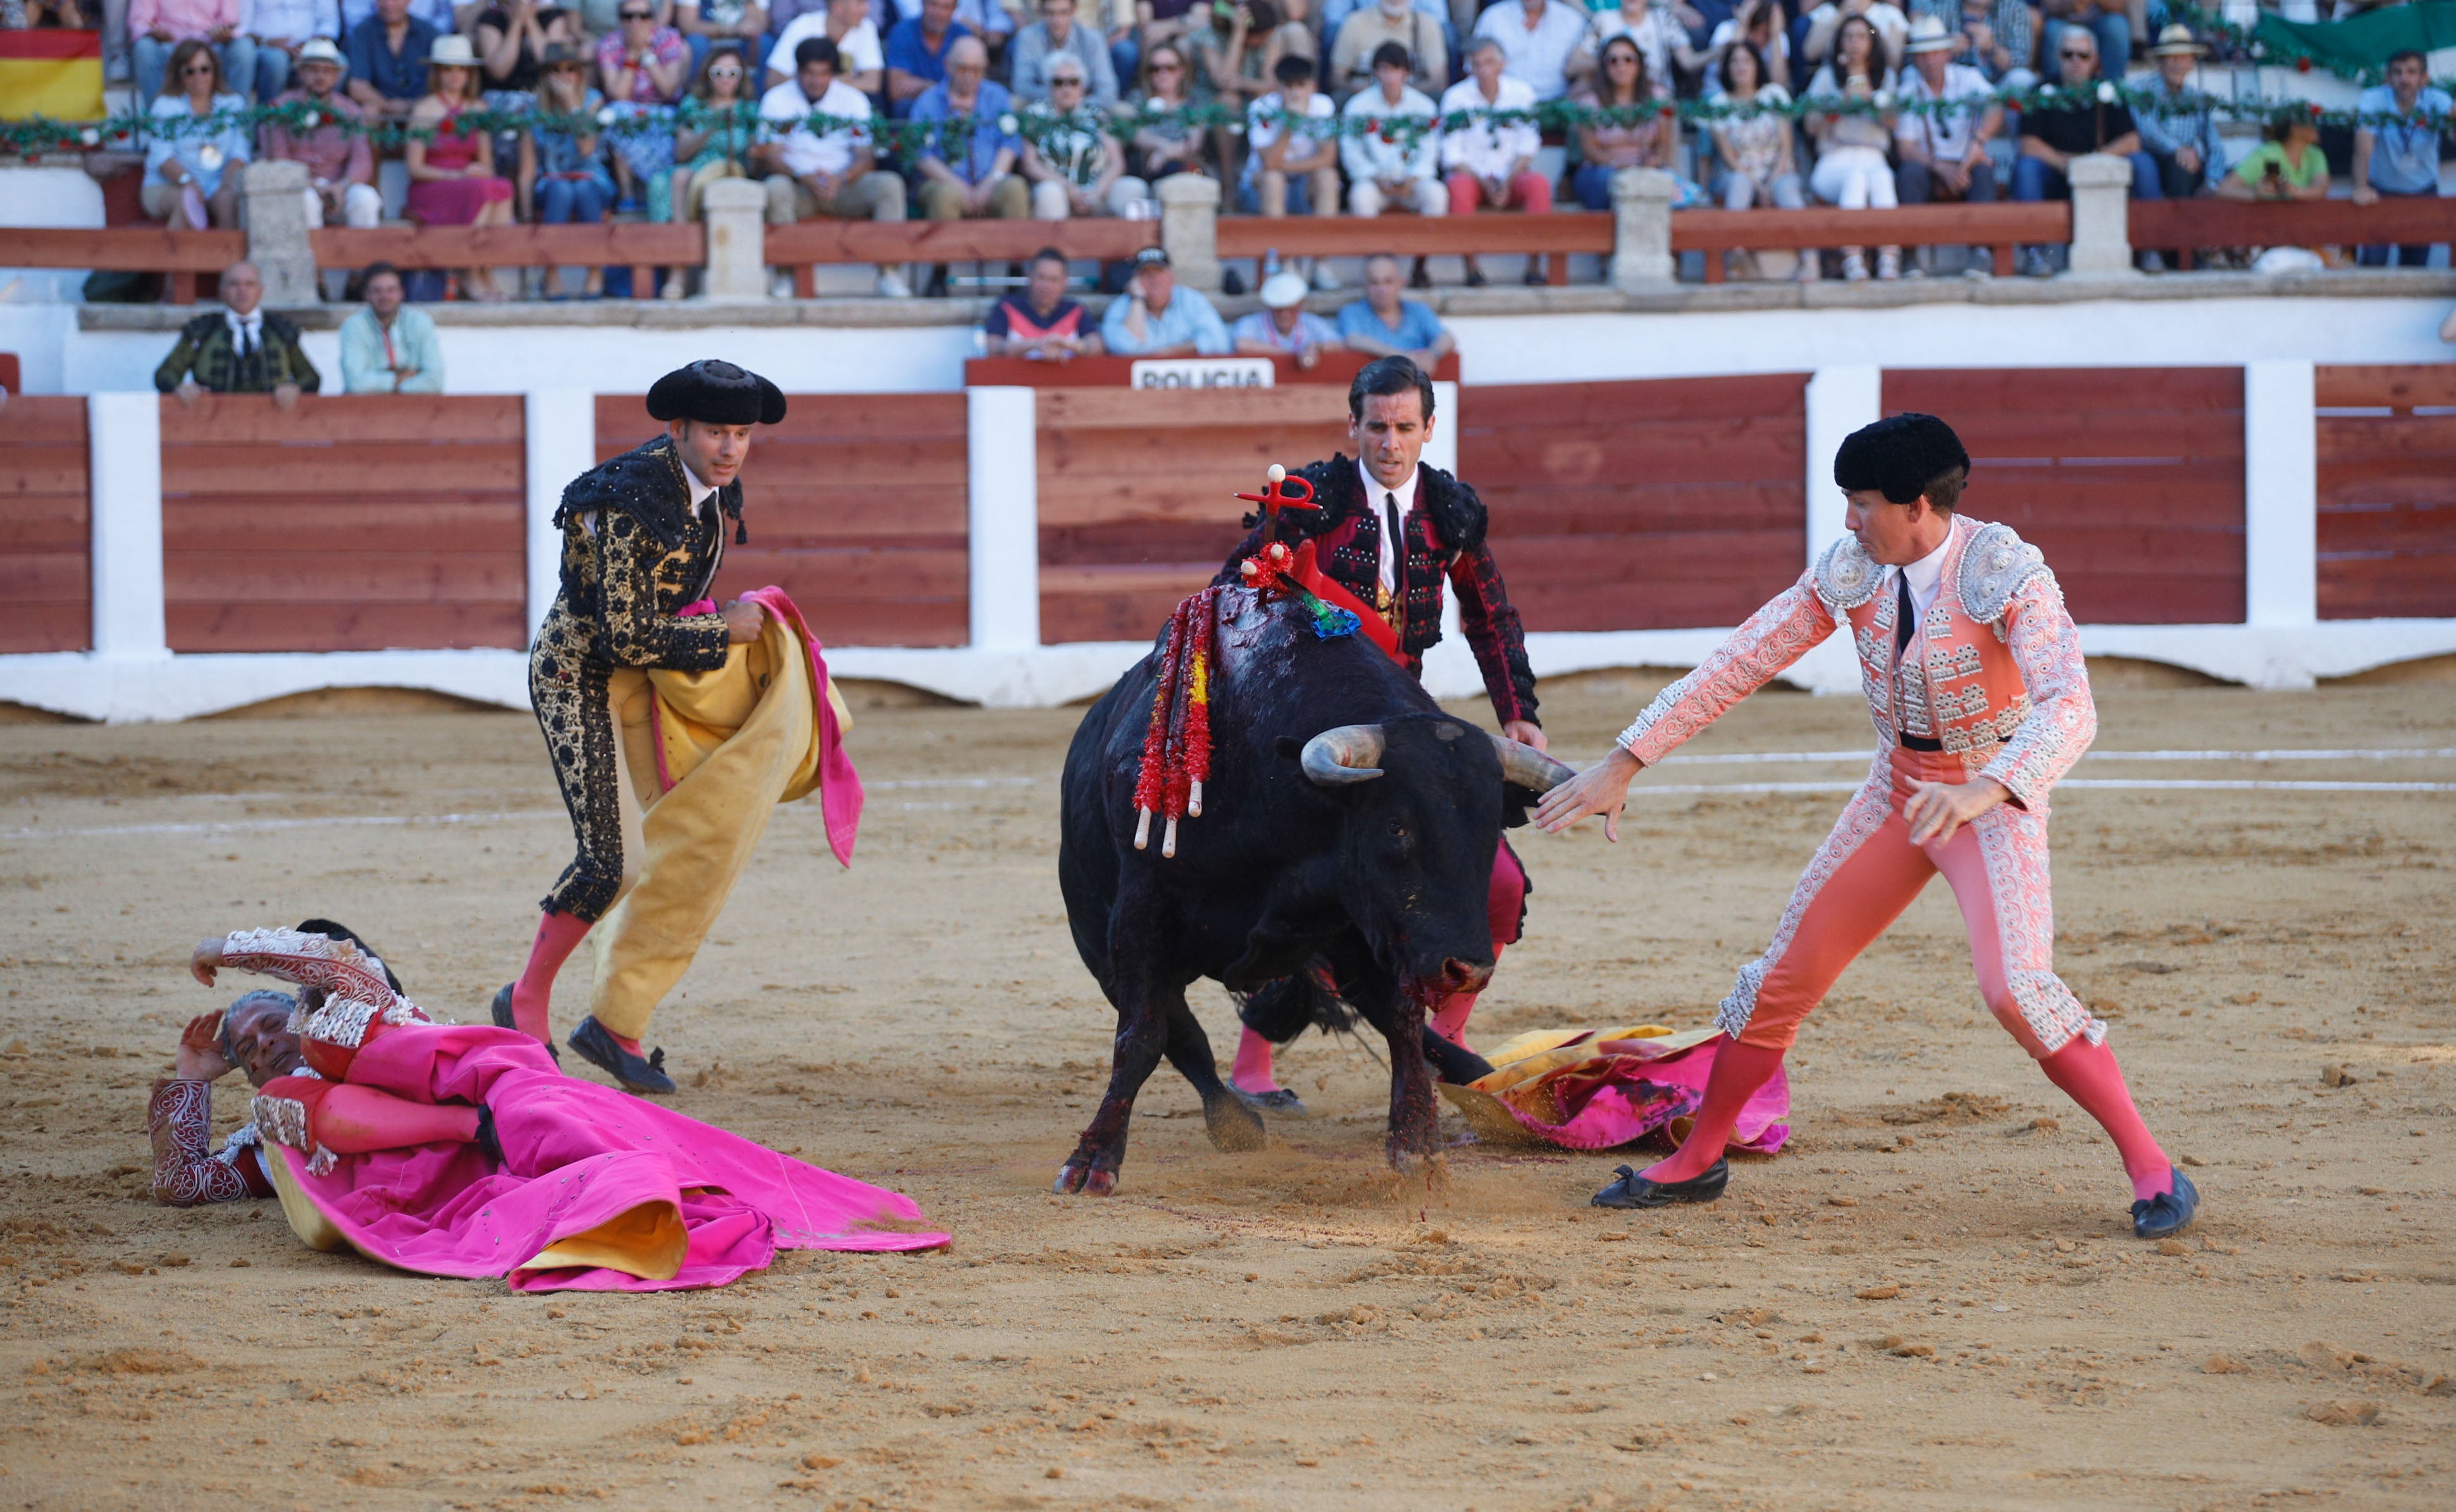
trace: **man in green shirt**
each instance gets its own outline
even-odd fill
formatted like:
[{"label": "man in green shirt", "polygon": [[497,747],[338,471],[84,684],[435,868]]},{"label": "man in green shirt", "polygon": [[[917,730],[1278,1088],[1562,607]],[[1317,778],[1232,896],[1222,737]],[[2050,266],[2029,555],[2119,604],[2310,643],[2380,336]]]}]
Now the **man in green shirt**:
[{"label": "man in green shirt", "polygon": [[321,378],[301,350],[298,328],[279,315],[259,310],[263,282],[252,262],[233,263],[219,277],[219,294],[227,308],[222,313],[200,315],[183,326],[178,341],[154,376],[157,390],[191,405],[201,393],[270,393],[277,408],[291,409],[301,392],[317,392]]}]

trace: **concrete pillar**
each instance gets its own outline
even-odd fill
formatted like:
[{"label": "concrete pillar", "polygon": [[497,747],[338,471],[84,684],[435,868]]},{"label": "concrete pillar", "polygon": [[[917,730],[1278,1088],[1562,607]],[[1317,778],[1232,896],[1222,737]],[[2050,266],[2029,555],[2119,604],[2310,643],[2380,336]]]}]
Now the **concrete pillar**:
[{"label": "concrete pillar", "polygon": [[242,180],[243,220],[248,235],[249,257],[262,276],[264,307],[278,309],[316,305],[321,301],[306,211],[309,177],[305,164],[283,160],[247,163]]},{"label": "concrete pillar", "polygon": [[2128,233],[2128,206],[2133,178],[2132,166],[2127,158],[2092,153],[2072,158],[2067,170],[2073,215],[2073,237],[2070,247],[2069,271],[2077,276],[2118,276],[2134,275]]},{"label": "concrete pillar", "polygon": [[556,389],[527,393],[524,401],[526,507],[526,622],[531,642],[559,591],[563,532],[552,522],[563,490],[571,480],[596,464],[595,396],[589,389]]},{"label": "concrete pillar", "polygon": [[2315,368],[2309,360],[2264,360],[2249,363],[2244,370],[2245,483],[2245,623],[2260,626],[2309,626],[2317,623],[2316,579],[2317,450]]},{"label": "concrete pillar", "polygon": [[96,655],[117,661],[167,658],[162,514],[160,395],[148,392],[89,395],[92,642]]},{"label": "concrete pillar", "polygon": [[1616,234],[1609,270],[1610,283],[1623,292],[1641,292],[1671,285],[1675,277],[1675,262],[1671,247],[1671,206],[1678,191],[1673,175],[1663,170],[1625,169],[1614,174],[1610,185]]},{"label": "concrete pillar", "polygon": [[1161,179],[1155,188],[1161,206],[1161,245],[1168,251],[1177,283],[1207,293],[1218,291],[1221,283],[1221,270],[1217,252],[1217,227],[1222,190],[1218,181],[1201,174],[1179,174]]},{"label": "concrete pillar", "polygon": [[709,183],[703,192],[703,214],[707,238],[707,261],[702,293],[711,302],[744,302],[764,300],[768,295],[764,259],[764,217],[766,199],[763,184],[751,178],[726,178]]},{"label": "concrete pillar", "polygon": [[968,389],[970,644],[974,651],[1019,651],[1040,644],[1035,394],[1032,388],[998,386]]},{"label": "concrete pillar", "polygon": [[1422,463],[1457,475],[1459,470],[1460,405],[1460,383],[1439,379],[1433,384],[1436,423],[1421,455]]},{"label": "concrete pillar", "polygon": [[1843,439],[1852,432],[1882,418],[1882,373],[1874,365],[1820,368],[1811,377],[1806,391],[1805,549],[1808,562],[1812,565],[1828,546],[1844,533],[1845,500],[1832,479],[1833,460]]}]

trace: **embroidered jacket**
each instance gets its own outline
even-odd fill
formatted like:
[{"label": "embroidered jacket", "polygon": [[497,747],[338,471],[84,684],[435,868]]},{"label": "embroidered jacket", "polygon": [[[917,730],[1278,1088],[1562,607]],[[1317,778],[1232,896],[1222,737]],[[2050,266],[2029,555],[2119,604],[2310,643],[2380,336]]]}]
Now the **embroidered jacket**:
[{"label": "embroidered jacket", "polygon": [[1836,541],[1794,585],[1761,608],[1694,671],[1664,690],[1619,740],[1641,762],[1650,766],[1849,622],[1859,657],[1865,693],[1883,756],[1907,733],[1936,739],[1975,774],[2000,782],[2021,807],[2036,808],[2096,737],[2097,721],[2076,627],[2042,555],[2007,526],[1955,518],[1937,596],[1896,664],[1897,568],[1878,566],[1850,536]]},{"label": "embroidered jacket", "polygon": [[[261,930],[232,933],[223,942],[222,965],[287,980],[306,990],[291,1022],[310,1069],[324,1079],[342,1081],[358,1050],[388,1031],[404,1025],[437,1022],[394,988],[383,963],[348,941],[286,930]],[[276,1127],[267,1120],[267,1097],[256,1097],[256,1118],[271,1132]]]},{"label": "embroidered jacket", "polygon": [[[600,668],[648,666],[697,671],[724,666],[728,639],[722,616],[714,612],[677,619],[674,611],[706,596],[722,561],[725,542],[714,513],[693,516],[685,470],[669,438],[661,436],[583,474],[565,488],[554,523],[563,532],[560,596],[548,616],[560,633],[541,633],[541,647],[552,641]],[[742,493],[739,480],[718,490],[712,500],[740,531]]]},{"label": "embroidered jacket", "polygon": [[273,1196],[275,1191],[261,1165],[263,1157],[256,1124],[250,1123],[234,1132],[218,1153],[209,1153],[212,1088],[209,1082],[169,1079],[155,1083],[148,1109],[148,1123],[154,1154],[152,1187],[156,1201],[176,1208]]},{"label": "embroidered jacket", "polygon": [[[1460,596],[1462,629],[1477,660],[1499,719],[1540,724],[1534,678],[1526,656],[1523,624],[1486,541],[1487,513],[1472,488],[1451,475],[1427,465],[1420,469],[1418,498],[1402,521],[1405,591],[1398,629],[1409,670],[1421,678],[1423,653],[1442,640],[1443,582],[1445,576]],[[1361,486],[1357,460],[1338,454],[1299,472],[1314,489],[1320,510],[1292,510],[1280,516],[1281,539],[1292,546],[1307,539],[1318,541],[1317,559],[1323,572],[1370,606],[1377,599],[1382,524]],[[1213,582],[1234,586],[1241,563],[1262,546],[1259,520],[1248,517],[1249,533]]]},{"label": "embroidered jacket", "polygon": [[284,317],[269,312],[261,316],[259,343],[242,358],[238,354],[227,318],[219,313],[199,316],[183,326],[177,343],[154,375],[157,390],[168,395],[191,376],[200,387],[215,393],[267,393],[286,382],[311,394],[318,390],[321,377],[303,353],[298,329]]}]

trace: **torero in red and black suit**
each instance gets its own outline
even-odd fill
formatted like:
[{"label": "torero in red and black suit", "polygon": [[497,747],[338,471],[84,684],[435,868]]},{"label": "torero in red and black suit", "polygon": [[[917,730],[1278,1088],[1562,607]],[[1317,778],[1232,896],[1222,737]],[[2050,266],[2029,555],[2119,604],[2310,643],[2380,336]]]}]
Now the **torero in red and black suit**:
[{"label": "torero in red and black suit", "polygon": [[[1403,664],[1421,680],[1424,653],[1442,639],[1444,580],[1458,591],[1462,624],[1501,723],[1540,725],[1534,678],[1525,650],[1524,628],[1486,541],[1487,512],[1472,488],[1448,473],[1419,463],[1413,501],[1400,501],[1403,549],[1395,562],[1399,592],[1387,592],[1380,575],[1383,520],[1367,500],[1359,460],[1337,453],[1296,473],[1311,486],[1320,508],[1288,510],[1279,516],[1278,537],[1291,546],[1314,540],[1318,567],[1368,610],[1379,610],[1397,635]],[[1290,1040],[1305,1027],[1306,1017],[1274,1011],[1259,993],[1249,1006],[1231,1087],[1264,1111],[1301,1112],[1294,1094],[1276,1088],[1271,1075],[1271,1042]],[[1487,907],[1495,950],[1519,939],[1530,884],[1504,838],[1496,856]],[[1451,996],[1431,1016],[1430,1029],[1450,1045],[1464,1052],[1463,1028],[1479,994],[1471,992]],[[1259,517],[1247,517],[1249,531],[1214,581],[1221,586],[1238,583],[1241,563],[1264,545]],[[1479,1064],[1470,1052],[1455,1060],[1441,1054],[1443,1073],[1454,1080]]]}]

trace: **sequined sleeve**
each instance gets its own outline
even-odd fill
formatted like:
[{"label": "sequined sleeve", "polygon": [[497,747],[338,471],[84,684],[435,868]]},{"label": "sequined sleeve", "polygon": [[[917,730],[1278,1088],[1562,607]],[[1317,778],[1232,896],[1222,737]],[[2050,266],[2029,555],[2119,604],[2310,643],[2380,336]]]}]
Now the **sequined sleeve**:
[{"label": "sequined sleeve", "polygon": [[166,1206],[186,1207],[235,1201],[270,1194],[256,1191],[243,1163],[252,1159],[253,1141],[235,1134],[220,1155],[208,1154],[212,1093],[210,1082],[168,1079],[155,1085],[147,1114],[154,1157],[152,1186],[155,1199]]},{"label": "sequined sleeve", "polygon": [[686,671],[715,670],[727,664],[728,646],[727,629],[721,614],[710,613],[679,618],[660,613],[652,566],[664,555],[652,538],[625,513],[606,511],[593,539],[599,558],[602,646],[614,665]]},{"label": "sequined sleeve", "polygon": [[267,975],[303,987],[320,988],[331,997],[373,1005],[378,1010],[391,1009],[404,1002],[391,988],[381,962],[348,941],[286,930],[272,929],[232,932],[222,944],[222,966]]},{"label": "sequined sleeve", "polygon": [[1691,672],[1663,690],[1617,742],[1644,765],[1650,766],[1799,660],[1836,629],[1835,616],[1818,593],[1812,569],[1786,591],[1765,604]]},{"label": "sequined sleeve", "polygon": [[1488,546],[1481,543],[1455,556],[1448,574],[1460,605],[1462,632],[1476,658],[1500,722],[1522,721],[1538,724],[1534,676],[1527,656],[1521,615],[1510,603],[1498,565]]},{"label": "sequined sleeve", "polygon": [[2095,740],[2098,723],[2077,631],[2052,573],[2035,572],[2011,600],[2000,626],[2022,675],[2031,711],[1979,774],[2002,784],[2022,807],[2036,807]]}]

